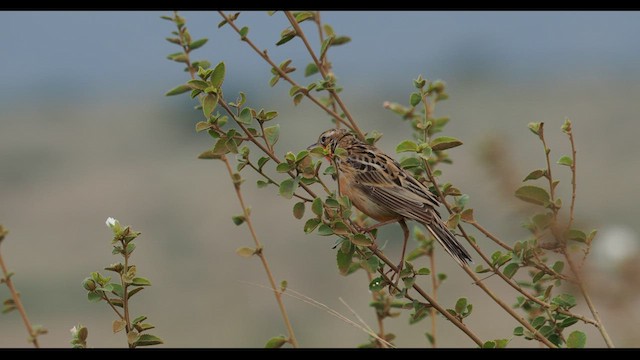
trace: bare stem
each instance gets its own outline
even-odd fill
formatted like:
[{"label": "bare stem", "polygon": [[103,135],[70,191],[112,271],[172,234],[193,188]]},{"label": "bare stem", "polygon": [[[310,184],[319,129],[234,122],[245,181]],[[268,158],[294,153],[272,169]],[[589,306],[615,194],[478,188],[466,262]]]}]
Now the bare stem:
[{"label": "bare stem", "polygon": [[240,184],[234,181],[234,173],[227,158],[223,155],[221,158],[225,165],[230,177],[234,182],[234,186],[236,194],[244,215],[245,221],[250,231],[253,240],[256,246],[256,254],[260,259],[268,278],[271,287],[273,291],[286,327],[289,335],[288,341],[292,344],[293,347],[299,347],[291,324],[283,302],[281,293],[277,286],[264,253],[264,249],[261,242],[258,238],[251,219],[248,209],[245,204],[240,188]]},{"label": "bare stem", "polygon": [[[470,338],[479,346],[482,347],[483,343],[481,339],[467,327],[468,326],[444,309],[437,301],[420,287],[414,283],[412,287],[426,300],[441,314],[450,321]],[[391,268],[394,272],[398,273],[398,267],[389,259],[375,246],[369,246],[369,248],[374,254]]]},{"label": "bare stem", "polygon": [[[517,321],[534,334],[538,340],[542,342],[547,346],[554,349],[556,346],[543,336],[524,319],[513,310],[510,305],[507,304],[495,295],[468,266],[464,266],[463,268],[468,275],[473,279],[475,284],[477,285],[501,307]],[[454,214],[446,199],[441,191],[428,163],[425,162],[428,177],[436,190],[438,196],[447,209],[450,214]],[[481,250],[469,237],[466,233],[461,224],[458,224],[458,228],[461,232],[463,236],[482,258],[485,262],[491,266],[491,262]],[[494,270],[494,272],[510,283],[512,282],[499,271]],[[527,292],[521,290],[523,294]]]},{"label": "bare stem", "polygon": [[[262,51],[246,36],[242,39],[264,60],[278,73],[280,77],[292,85],[299,87],[301,92],[310,100],[337,121],[355,131],[348,122],[347,122],[335,111],[324,105],[316,98],[303,86],[294,81],[291,77],[282,70],[278,66],[268,55],[266,51]],[[236,33],[240,34],[240,30],[232,19],[221,11],[219,13],[228,23],[232,27]]]},{"label": "bare stem", "polygon": [[[543,131],[543,123],[540,123],[539,136],[545,150],[547,169],[547,177],[549,182],[550,192],[550,197],[553,207],[554,221],[551,225],[550,231],[558,243],[563,244],[562,252],[576,280],[576,283],[595,320],[595,325],[600,332],[606,344],[610,348],[614,347],[613,342],[605,328],[586,288],[586,286],[580,275],[580,271],[575,265],[568,252],[567,243],[565,239],[558,233],[555,224],[557,220],[558,209],[555,205],[553,178],[551,171],[551,165],[549,155],[550,151],[546,144]],[[570,229],[574,216],[574,209],[576,189],[576,175],[575,160],[576,154],[575,145],[572,134],[572,129],[568,133],[572,150],[572,158],[573,162],[571,167],[572,177],[572,199],[570,209],[570,218],[567,229]]]},{"label": "bare stem", "polygon": [[[305,34],[289,10],[284,12],[296,32],[296,36],[300,37],[322,76],[324,80],[329,80],[328,73],[321,60],[319,60],[308,41]],[[333,98],[335,100],[349,122],[351,128],[358,136],[362,140],[364,140],[364,135],[360,129],[335,89],[332,88],[327,90]]]},{"label": "bare stem", "polygon": [[[578,281],[577,283],[581,293],[585,300],[596,322],[595,326],[597,327],[601,334],[608,348],[613,348],[615,347],[612,340],[610,336],[606,330],[600,318],[599,314],[588,293],[585,285],[583,281]],[[575,265],[570,256],[565,251],[564,254],[568,264],[571,270],[578,279],[580,280],[580,277],[578,273],[578,270]]]},{"label": "bare stem", "polygon": [[[287,341],[294,347],[298,347],[298,343],[296,338],[282,299],[282,293],[278,288],[264,253],[264,249],[261,242],[258,238],[251,219],[248,209],[245,204],[242,193],[240,189],[240,183],[236,182],[234,178],[234,173],[226,156],[222,155],[221,159],[224,163],[230,177],[233,183],[236,194],[244,215],[245,221],[250,231],[251,235],[256,247],[256,254],[260,259],[277,302],[286,328],[288,333],[288,337]],[[186,57],[186,63],[190,73],[191,78],[195,80],[195,72],[191,64],[188,49],[186,44],[182,43],[182,36],[179,36],[180,41]],[[253,143],[260,147],[266,153],[276,160],[275,155],[261,144],[243,126],[243,130],[251,138]],[[237,123],[237,118],[225,102],[221,101],[224,106],[226,111],[232,116]],[[125,316],[127,315],[125,309]]]},{"label": "bare stem", "polygon": [[0,267],[2,270],[5,282],[11,294],[14,303],[21,317],[30,337],[30,339],[33,344],[35,348],[40,348],[39,343],[37,338],[38,334],[34,330],[29,320],[25,309],[20,299],[20,297],[14,286],[13,282],[6,267],[3,258],[0,252]]},{"label": "bare stem", "polygon": [[[378,337],[385,340],[384,320],[376,307],[375,311],[378,327]],[[372,294],[373,301],[383,301],[383,296],[380,291],[373,291]],[[378,347],[385,348],[389,347],[383,342],[376,339],[376,343],[378,344]],[[368,280],[368,283],[371,283],[373,280],[372,274],[367,271],[366,272]]]},{"label": "bare stem", "polygon": [[[128,290],[128,284],[125,280],[122,271],[120,275],[121,284],[123,289],[123,303],[124,319],[126,324],[125,329],[127,334],[133,330],[130,321],[128,299],[129,301]],[[127,247],[124,240],[121,240],[122,247],[125,251],[123,252],[124,262],[124,275],[128,272],[129,268],[128,263],[128,259],[129,255],[126,251]],[[136,347],[128,342],[128,347],[131,348]],[[107,302],[112,306],[111,302]]]},{"label": "bare stem", "polygon": [[568,135],[570,142],[572,153],[572,163],[570,167],[572,176],[572,182],[571,180],[572,188],[572,195],[569,214],[569,220],[567,226],[567,230],[570,230],[572,225],[574,221],[574,211],[576,196],[576,155],[577,151],[576,151],[574,139],[572,130],[568,130]]},{"label": "bare stem", "polygon": [[[437,301],[437,292],[439,284],[436,274],[436,268],[435,257],[433,251],[429,255],[431,275],[432,289],[433,298]],[[435,348],[437,347],[436,340],[436,328],[437,324],[436,317],[436,312],[434,308],[430,309],[431,315],[431,325],[432,347]]]}]

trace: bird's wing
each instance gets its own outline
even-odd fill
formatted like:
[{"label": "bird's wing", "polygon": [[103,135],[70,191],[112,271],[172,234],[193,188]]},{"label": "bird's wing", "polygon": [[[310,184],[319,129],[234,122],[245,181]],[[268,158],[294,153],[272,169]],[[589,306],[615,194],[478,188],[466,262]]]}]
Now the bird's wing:
[{"label": "bird's wing", "polygon": [[[403,169],[391,158],[376,153],[377,161],[367,161],[367,165],[374,168],[370,170],[358,171],[354,174],[355,183],[371,196],[372,200],[394,212],[407,218],[419,221],[428,224],[432,222],[434,215],[439,216],[435,210],[439,203],[438,199],[422,184],[416,180]],[[367,160],[358,158],[350,161],[362,162]]]}]

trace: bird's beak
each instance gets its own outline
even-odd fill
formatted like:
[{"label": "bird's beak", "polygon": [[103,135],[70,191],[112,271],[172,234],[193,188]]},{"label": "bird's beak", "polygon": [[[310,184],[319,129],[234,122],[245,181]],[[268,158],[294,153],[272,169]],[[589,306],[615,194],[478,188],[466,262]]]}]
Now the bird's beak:
[{"label": "bird's beak", "polygon": [[314,143],[312,144],[306,148],[306,149],[310,151],[311,150],[314,148],[319,146],[318,143]]}]

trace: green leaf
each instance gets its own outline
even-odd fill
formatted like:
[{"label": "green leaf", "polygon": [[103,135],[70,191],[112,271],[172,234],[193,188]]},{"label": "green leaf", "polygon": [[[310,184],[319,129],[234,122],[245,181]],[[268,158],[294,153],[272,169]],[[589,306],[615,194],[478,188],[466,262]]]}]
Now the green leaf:
[{"label": "green leaf", "polygon": [[460,140],[456,139],[457,138],[443,136],[432,140],[430,144],[430,147],[435,151],[443,150],[453,148],[459,146],[463,144]]},{"label": "green leaf", "polygon": [[569,134],[571,131],[571,121],[567,118],[565,118],[565,121],[561,127],[561,130],[565,133]]},{"label": "green leaf", "polygon": [[304,232],[307,233],[311,233],[321,222],[321,220],[316,218],[312,218],[312,219],[307,220],[304,226]]},{"label": "green leaf", "polygon": [[541,326],[545,324],[546,320],[544,316],[537,316],[531,323],[531,324],[535,329],[539,329]]},{"label": "green leaf", "polygon": [[279,188],[279,194],[285,198],[287,199],[291,199],[298,185],[298,182],[293,179],[287,179],[283,181],[282,181]]},{"label": "green leaf", "polygon": [[219,62],[221,63],[217,64],[212,73],[210,81],[215,88],[220,88],[224,80],[226,71],[224,62]]},{"label": "green leaf", "polygon": [[491,341],[486,341],[482,346],[482,348],[494,348],[496,347],[496,343],[495,342],[490,340]]},{"label": "green leaf", "polygon": [[244,107],[237,118],[238,122],[242,123],[246,125],[250,125],[251,124],[253,119],[250,108]]},{"label": "green leaf", "polygon": [[312,203],[312,212],[319,217],[322,216],[323,210],[323,206],[321,198],[318,197],[314,199]]},{"label": "green leaf", "polygon": [[550,199],[549,195],[547,191],[539,187],[533,186],[522,186],[515,192],[515,196],[524,201],[538,205],[545,206],[549,205]]},{"label": "green leaf", "polygon": [[313,12],[308,11],[304,11],[297,14],[296,14],[295,18],[296,22],[300,23],[304,21],[309,19],[313,19],[315,16]]},{"label": "green leaf", "polygon": [[583,332],[579,331],[576,330],[571,333],[567,339],[567,347],[570,348],[583,348],[586,344],[586,336]]},{"label": "green leaf", "polygon": [[560,327],[565,328],[573,325],[578,322],[578,319],[573,317],[569,317],[565,319],[559,324],[558,324]]},{"label": "green leaf", "polygon": [[506,348],[506,347],[509,342],[509,340],[507,339],[497,339],[495,340],[496,348]]},{"label": "green leaf", "polygon": [[564,155],[566,156],[562,156],[557,162],[558,164],[571,167],[573,165],[573,161],[571,157]]},{"label": "green leaf", "polygon": [[232,216],[232,220],[234,224],[238,226],[244,223],[245,221],[245,217],[242,215],[238,215],[236,216]]},{"label": "green leaf", "polygon": [[330,37],[335,35],[335,33],[332,27],[328,24],[324,24],[323,27],[324,31],[326,35],[326,36]]},{"label": "green leaf", "polygon": [[382,277],[377,277],[379,278],[374,278],[369,285],[369,289],[374,292],[382,290],[384,288],[385,282]]},{"label": "green leaf", "polygon": [[168,56],[166,57],[170,60],[172,60],[177,62],[186,63],[188,59],[187,55],[181,52],[179,53],[171,54]]},{"label": "green leaf", "polygon": [[420,94],[416,92],[410,94],[410,105],[414,107],[418,105],[421,102],[422,98]]},{"label": "green leaf", "polygon": [[302,100],[304,98],[304,94],[300,93],[299,93],[294,96],[293,101],[294,105],[297,106]]},{"label": "green leaf", "polygon": [[528,124],[528,128],[529,128],[531,132],[539,136],[540,134],[540,128],[542,123],[538,123],[532,122]]},{"label": "green leaf", "polygon": [[430,269],[429,269],[425,267],[421,268],[416,272],[418,276],[419,275],[430,275],[431,273]]},{"label": "green leaf", "polygon": [[96,291],[90,291],[92,292],[88,292],[87,296],[89,301],[92,302],[98,302],[102,300],[102,297],[100,293]]},{"label": "green leaf", "polygon": [[279,348],[283,346],[287,341],[287,339],[283,336],[278,336],[270,339],[269,339],[265,345],[265,348]]},{"label": "green leaf", "polygon": [[163,344],[163,340],[156,336],[149,334],[142,334],[144,335],[140,335],[134,343],[134,346],[150,346],[154,345]]},{"label": "green leaf", "polygon": [[515,328],[513,332],[513,335],[518,336],[522,336],[524,333],[524,328],[521,326],[519,326]]},{"label": "green leaf", "polygon": [[267,112],[266,112],[264,117],[264,121],[269,121],[273,119],[278,116],[278,112],[276,111],[269,111]]},{"label": "green leaf", "polygon": [[193,79],[194,80],[190,80],[186,83],[193,89],[202,90],[204,90],[209,87],[209,84],[206,82],[201,80]]},{"label": "green leaf", "polygon": [[321,59],[325,57],[326,52],[331,45],[333,41],[336,38],[332,37],[328,37],[322,42],[321,47],[319,58]]},{"label": "green leaf", "polygon": [[415,142],[408,140],[404,140],[396,147],[396,151],[397,153],[406,152],[416,152],[418,148],[417,144]]},{"label": "green leaf", "polygon": [[520,267],[518,263],[510,263],[503,269],[503,273],[507,278],[511,279],[516,273],[519,269]]},{"label": "green leaf", "polygon": [[339,36],[334,38],[331,44],[331,46],[337,46],[345,44],[351,41],[351,38],[347,36]]},{"label": "green leaf", "polygon": [[322,236],[326,236],[333,235],[334,233],[333,229],[327,225],[322,223],[318,229],[318,235]]},{"label": "green leaf", "polygon": [[564,268],[564,262],[560,261],[556,261],[552,267],[553,270],[557,273],[562,273],[562,272]]},{"label": "green leaf", "polygon": [[185,84],[175,87],[166,93],[165,92],[165,96],[172,96],[181,94],[192,90],[193,89],[189,86]]},{"label": "green leaf", "polygon": [[208,94],[204,97],[202,108],[203,106],[203,111],[204,115],[208,118],[211,114],[217,105],[218,100],[218,96],[214,94]]},{"label": "green leaf", "polygon": [[126,326],[126,321],[125,321],[121,319],[117,319],[113,321],[112,326],[112,330],[114,334],[119,332],[123,330]]},{"label": "green leaf", "polygon": [[145,316],[139,316],[137,317],[133,320],[131,322],[132,324],[136,324],[146,320],[148,318]]},{"label": "green leaf", "polygon": [[410,169],[422,166],[420,160],[414,157],[408,157],[400,162],[401,167],[404,169]]},{"label": "green leaf", "polygon": [[372,244],[372,240],[363,234],[355,234],[350,239],[353,244],[363,246],[368,246]]},{"label": "green leaf", "polygon": [[458,314],[462,314],[465,309],[466,309],[468,300],[464,297],[458,299],[455,305],[455,310]]},{"label": "green leaf", "polygon": [[546,170],[542,169],[537,169],[528,174],[524,179],[523,182],[526,181],[531,180],[535,180],[542,177],[546,175]]},{"label": "green leaf", "polygon": [[276,166],[276,171],[280,173],[285,173],[291,170],[293,165],[286,162],[282,162]]},{"label": "green leaf", "polygon": [[256,250],[252,248],[248,247],[241,247],[237,249],[236,250],[236,254],[242,257],[248,258],[249,257],[253,256],[256,252]]},{"label": "green leaf", "polygon": [[147,279],[142,277],[137,277],[132,280],[131,285],[136,286],[151,286],[151,282]]},{"label": "green leaf", "polygon": [[196,132],[199,132],[210,129],[212,126],[213,125],[209,123],[204,121],[201,121],[197,123],[195,127]]},{"label": "green leaf", "polygon": [[301,219],[304,215],[305,209],[305,203],[303,202],[299,202],[294,205],[293,210],[294,217],[297,219]]},{"label": "green leaf", "polygon": [[576,229],[569,229],[565,235],[567,239],[579,242],[584,243],[587,241],[587,236],[583,231]]},{"label": "green leaf", "polygon": [[204,38],[197,40],[190,43],[189,46],[190,50],[194,50],[199,48],[206,44],[208,40],[207,38]]},{"label": "green leaf", "polygon": [[274,146],[277,142],[279,138],[280,127],[279,123],[278,125],[271,126],[264,129],[264,134],[268,142],[271,146]]},{"label": "green leaf", "polygon": [[551,303],[567,309],[576,306],[576,300],[574,296],[569,294],[561,294],[551,299]]},{"label": "green leaf", "polygon": [[304,76],[307,77],[315,74],[319,72],[319,70],[316,64],[314,63],[310,63],[306,66]]},{"label": "green leaf", "polygon": [[279,46],[284,44],[288,42],[293,39],[296,35],[296,32],[293,30],[289,30],[282,35],[280,40],[276,43],[276,46]]},{"label": "green leaf", "polygon": [[345,253],[340,249],[337,252],[337,263],[339,271],[341,275],[345,275],[347,274],[352,261],[353,247],[351,252]]},{"label": "green leaf", "polygon": [[239,33],[242,38],[245,38],[249,32],[249,28],[246,26],[245,26],[240,29]]}]

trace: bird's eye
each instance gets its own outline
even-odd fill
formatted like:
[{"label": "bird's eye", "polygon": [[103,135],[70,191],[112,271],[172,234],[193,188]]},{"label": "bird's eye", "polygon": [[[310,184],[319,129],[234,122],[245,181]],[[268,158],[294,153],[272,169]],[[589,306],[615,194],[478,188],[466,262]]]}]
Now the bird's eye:
[{"label": "bird's eye", "polygon": [[327,137],[326,135],[322,135],[320,141],[321,143],[325,143],[325,142],[327,138]]}]

